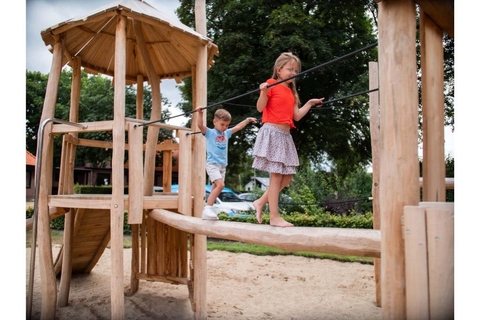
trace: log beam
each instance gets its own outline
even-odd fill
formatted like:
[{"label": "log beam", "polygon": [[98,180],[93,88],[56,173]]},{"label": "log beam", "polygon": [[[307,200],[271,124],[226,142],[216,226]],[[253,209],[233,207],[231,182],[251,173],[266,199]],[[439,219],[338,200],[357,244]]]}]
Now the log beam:
[{"label": "log beam", "polygon": [[231,240],[270,246],[289,251],[305,251],[380,258],[380,242],[381,238],[379,230],[365,229],[335,228],[323,228],[301,227],[284,228],[238,222],[210,221],[195,217],[189,217],[166,210],[160,209],[155,209],[150,212],[150,217],[176,228],[190,233]]}]

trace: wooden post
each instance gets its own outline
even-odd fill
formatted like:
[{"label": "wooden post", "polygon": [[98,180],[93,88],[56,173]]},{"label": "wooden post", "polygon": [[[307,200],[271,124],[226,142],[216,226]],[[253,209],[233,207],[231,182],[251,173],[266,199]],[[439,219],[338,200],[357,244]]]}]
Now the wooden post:
[{"label": "wooden post", "polygon": [[133,123],[128,123],[128,143],[129,165],[129,188],[128,195],[129,193],[128,210],[128,224],[141,224],[143,217],[143,181],[144,183],[143,174],[143,126],[137,126]]},{"label": "wooden post", "polygon": [[[139,239],[140,233],[140,226],[136,224],[132,224],[132,248],[131,269],[131,273],[130,290],[127,294],[132,295],[138,291],[139,285],[139,279],[136,277],[139,271],[139,267],[140,245]],[[144,112],[143,108],[144,104],[143,98],[144,86],[144,76],[141,74],[137,74],[137,85],[136,108],[136,119],[143,119]],[[142,214],[142,231],[144,228],[144,224],[143,211]],[[142,173],[142,185],[143,183],[143,171]],[[129,186],[131,180],[129,177]],[[143,193],[143,184],[142,186],[142,195]],[[143,147],[143,139],[142,141],[142,149]],[[138,59],[136,63],[139,63]],[[143,151],[142,154],[143,157]]]},{"label": "wooden post", "polygon": [[[162,184],[164,192],[171,192],[172,176],[172,163],[173,165],[172,156],[172,152],[171,148],[166,148],[162,151],[163,163],[163,171]],[[172,140],[166,140],[162,143],[166,146],[166,145],[170,145],[174,144]]]},{"label": "wooden post", "polygon": [[[195,275],[193,285],[194,292],[193,295],[195,309],[194,314],[194,319],[207,319],[207,270],[206,255],[207,251],[206,236],[198,234],[194,234],[193,262]],[[194,202],[193,206],[194,210],[194,216],[200,217],[204,206],[205,188],[205,171],[206,149],[206,143],[202,136],[198,135],[194,138],[193,145],[192,156],[195,160],[193,163],[192,177],[194,182],[193,189]],[[193,110],[198,106],[206,106],[207,102],[207,63],[208,53],[206,45],[199,44],[194,83],[195,86]],[[195,24],[197,32],[206,36],[206,15],[205,0],[195,0]],[[197,121],[198,113],[195,112],[192,123],[193,132],[198,131]],[[206,118],[206,111],[204,115]]]},{"label": "wooden post", "polygon": [[125,16],[119,15],[117,18],[115,41],[115,60],[114,110],[114,114],[112,136],[113,152],[112,150],[112,196],[110,212],[111,212],[111,314],[111,318],[120,320],[124,319],[123,257],[123,229],[125,205],[124,204],[124,163],[125,141],[125,97],[126,75],[126,24],[127,20]]},{"label": "wooden post", "polygon": [[444,147],[444,80],[443,71],[444,67],[443,52],[443,32],[420,7],[420,29],[421,51],[422,85],[423,125],[423,201],[437,201],[442,202],[446,201]]},{"label": "wooden post", "polygon": [[[379,98],[379,91],[370,92],[369,99],[370,127],[372,154],[372,181],[373,225],[374,229],[380,230],[379,189],[380,191],[379,182],[379,162],[381,157],[379,153],[380,151],[379,145],[380,141],[380,121]],[[376,288],[376,298],[377,306],[381,306],[381,259],[377,258],[374,258],[374,269]],[[379,88],[378,77],[378,62],[369,62],[369,89],[371,90]]]},{"label": "wooden post", "polygon": [[[148,74],[148,78],[151,85],[152,95],[152,100],[151,121],[155,121],[161,119],[161,103],[160,80],[154,69],[152,62],[150,58],[143,34],[142,25],[140,21],[134,21],[134,27],[140,53],[139,58],[143,60]],[[155,167],[156,147],[158,138],[159,128],[154,126],[149,126],[148,125],[144,166],[144,195],[152,195],[153,193]]]},{"label": "wooden post", "polygon": [[389,0],[378,3],[379,13],[379,85],[381,89],[380,100],[380,139],[381,157],[379,166],[380,204],[382,249],[381,254],[382,259],[381,268],[382,319],[405,319],[406,315],[405,286],[405,261],[404,244],[402,236],[401,218],[403,214],[403,207],[407,205],[419,205],[419,191],[418,187],[419,175],[417,136],[418,112],[418,93],[416,81],[416,50],[415,46],[416,32],[415,2],[411,0]]},{"label": "wooden post", "polygon": [[179,191],[178,196],[178,212],[185,215],[192,216],[192,181],[196,181],[192,177],[192,157],[191,155],[192,151],[192,134],[187,134],[187,132],[183,130],[179,130],[177,133],[179,140],[180,144],[179,149],[179,155],[178,159],[179,163],[178,178]]},{"label": "wooden post", "polygon": [[[63,307],[68,305],[72,266],[72,255],[73,233],[75,214],[75,209],[71,208],[65,216],[64,238],[62,262],[62,270],[60,283],[59,287],[58,306]],[[71,101],[69,119],[70,122],[78,122],[79,108],[81,85],[81,57],[74,57],[72,64],[72,76]],[[63,173],[69,177],[64,181],[65,193],[73,194],[74,180],[73,176],[75,164],[75,160],[76,146],[71,143],[65,143],[65,140],[62,147],[70,149],[70,154],[68,158],[68,165],[62,163],[62,168],[67,170]],[[78,133],[72,133],[72,137],[77,137]]]},{"label": "wooden post", "polygon": [[144,105],[143,95],[144,93],[144,77],[142,74],[138,74],[137,77],[137,85],[136,106],[136,118],[139,119],[143,119],[144,113],[144,109],[143,111]]},{"label": "wooden post", "polygon": [[[48,123],[45,127],[43,139],[43,149],[41,154],[37,153],[37,164],[38,164],[41,157],[41,167],[37,165],[36,170],[40,170],[41,174],[40,184],[36,186],[38,188],[38,203],[37,207],[38,211],[38,240],[39,262],[41,281],[41,294],[42,298],[41,309],[41,315],[42,319],[54,319],[56,310],[57,294],[56,281],[53,266],[53,262],[50,229],[50,220],[48,206],[48,196],[51,192],[53,168],[53,138],[48,133],[52,125]],[[53,54],[51,70],[49,74],[40,124],[49,118],[53,118],[55,113],[55,108],[62,66],[63,50],[63,46],[59,38],[53,48]],[[42,137],[37,138],[42,140]],[[34,270],[29,271],[34,273]]]}]

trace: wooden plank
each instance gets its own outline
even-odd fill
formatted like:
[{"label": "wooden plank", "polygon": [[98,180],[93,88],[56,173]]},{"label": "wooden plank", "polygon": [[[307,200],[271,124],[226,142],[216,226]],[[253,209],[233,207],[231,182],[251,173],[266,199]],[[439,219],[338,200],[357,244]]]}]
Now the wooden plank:
[{"label": "wooden plank", "polygon": [[444,31],[452,38],[454,37],[454,0],[416,0],[422,10],[426,12],[433,21]]},{"label": "wooden plank", "polygon": [[443,33],[424,11],[421,8],[420,13],[421,66],[422,68],[422,101],[423,123],[422,127],[423,131],[423,190],[422,197],[424,201],[437,201],[444,202],[446,198],[445,180],[444,139],[444,82],[443,37]]},{"label": "wooden plank", "polygon": [[178,284],[182,284],[186,285],[188,283],[188,279],[186,278],[168,276],[152,275],[147,274],[143,273],[139,273],[138,275],[137,273],[137,279],[151,281],[163,282],[167,283]]},{"label": "wooden plank", "polygon": [[430,319],[454,319],[454,221],[454,213],[453,209],[443,208],[426,208],[427,231],[429,271]]},{"label": "wooden plank", "polygon": [[129,151],[129,157],[128,161],[129,165],[129,179],[128,224],[138,224],[142,223],[143,211],[143,186],[144,182],[143,175],[143,127],[137,127],[136,129],[134,124],[130,123],[128,126],[128,141],[130,146]]},{"label": "wooden plank", "polygon": [[83,127],[72,126],[65,124],[55,124],[52,128],[52,134],[75,133],[85,133],[89,132],[108,131],[112,131],[113,127],[113,120],[106,120],[108,121],[86,122],[79,122]]},{"label": "wooden plank", "polygon": [[429,306],[429,284],[428,271],[427,248],[426,222],[425,215],[425,208],[417,206],[404,206],[404,227],[406,283],[405,287],[406,291],[406,319],[430,319]]},{"label": "wooden plank", "polygon": [[[172,151],[167,149],[165,149],[162,154],[163,160],[163,178],[162,185],[164,189],[162,189],[166,192],[171,192],[172,176]],[[162,143],[163,146],[173,145],[172,140],[167,140]]]},{"label": "wooden plank", "polygon": [[236,222],[214,221],[203,220],[199,218],[186,216],[161,209],[155,209],[150,212],[151,217],[178,229],[191,233],[219,238],[258,244],[275,247],[288,251],[308,251],[347,255],[373,257],[380,257],[380,231],[367,229],[321,228],[298,227],[292,228],[281,228],[264,225]]},{"label": "wooden plank", "polygon": [[137,277],[139,273],[139,267],[140,243],[139,239],[140,235],[140,226],[135,223],[132,227],[132,254],[131,258],[130,281],[130,288],[127,295],[130,296],[137,292],[139,287],[139,281]]},{"label": "wooden plank", "polygon": [[168,226],[163,223],[156,221],[155,226],[156,224],[156,238],[155,236],[156,249],[155,260],[156,270],[155,275],[165,275],[165,260],[168,259],[167,246],[168,248],[169,243],[167,243],[166,238],[168,230]]},{"label": "wooden plank", "polygon": [[[57,207],[56,213],[57,217],[67,211],[62,208],[72,208],[97,209],[110,209],[111,195],[97,195],[75,194],[71,194],[67,195],[48,195],[48,203],[50,208]],[[157,194],[153,196],[143,196],[143,207],[146,209],[164,209],[175,210],[178,208],[179,196],[178,194]],[[128,196],[124,194],[124,206],[128,205]]]},{"label": "wooden plank", "polygon": [[102,240],[98,245],[90,261],[86,267],[84,271],[86,273],[90,273],[91,271],[97,263],[104,251],[110,241],[110,230],[108,230],[105,234],[103,239]]},{"label": "wooden plank", "polygon": [[[447,178],[449,177],[445,178],[445,189],[448,190],[454,190],[454,178]],[[419,187],[422,188],[423,188],[423,179],[421,176],[419,179]],[[426,199],[425,201],[427,201]]]},{"label": "wooden plank", "polygon": [[157,274],[156,261],[157,250],[156,233],[157,230],[156,227],[157,222],[153,219],[150,216],[147,220],[147,256],[146,267],[147,273],[152,275]]},{"label": "wooden plank", "polygon": [[[194,185],[193,181],[197,182],[195,176],[192,180],[192,159],[191,155],[192,149],[192,135],[182,131],[178,132],[179,136],[180,145],[178,161],[179,161],[178,180],[179,189],[178,192],[178,211],[185,215],[192,216],[192,185]],[[205,175],[205,169],[203,169],[203,175]],[[202,204],[203,202],[204,194],[202,197]],[[205,192],[203,189],[203,195]],[[205,179],[203,177],[203,182]]]},{"label": "wooden plank", "polygon": [[152,121],[148,120],[145,120],[130,118],[127,117],[126,120],[133,123],[144,124],[148,123],[148,126],[156,127],[160,129],[165,129],[177,131],[176,130],[191,132],[193,132],[191,128],[173,125],[160,122],[150,123]]}]

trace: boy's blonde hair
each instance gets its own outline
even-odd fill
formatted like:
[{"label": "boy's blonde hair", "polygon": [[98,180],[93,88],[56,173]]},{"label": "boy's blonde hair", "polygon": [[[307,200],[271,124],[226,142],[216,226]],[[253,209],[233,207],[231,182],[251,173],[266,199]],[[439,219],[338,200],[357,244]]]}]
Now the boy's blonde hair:
[{"label": "boy's blonde hair", "polygon": [[219,109],[215,111],[214,118],[220,120],[227,121],[231,121],[232,118],[230,113],[226,110],[224,109]]},{"label": "boy's blonde hair", "polygon": [[[280,54],[280,55],[276,60],[273,69],[272,79],[278,80],[278,69],[283,67],[284,66],[288,63],[293,61],[297,63],[298,67],[297,73],[301,71],[301,62],[299,58],[295,55],[290,52],[284,52]],[[300,101],[295,82],[295,78],[293,78],[292,81],[288,85],[292,92],[295,98],[297,105],[300,105]]]}]

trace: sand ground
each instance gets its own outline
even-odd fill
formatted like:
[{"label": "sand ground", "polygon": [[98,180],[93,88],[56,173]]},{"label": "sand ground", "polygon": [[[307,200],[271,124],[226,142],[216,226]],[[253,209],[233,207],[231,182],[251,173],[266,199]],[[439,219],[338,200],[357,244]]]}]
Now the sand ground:
[{"label": "sand ground", "polygon": [[[208,251],[207,256],[208,275],[207,286],[207,314],[209,319],[329,319],[334,320],[349,319],[381,319],[381,308],[376,307],[374,269],[373,265],[350,263],[293,256],[258,256],[242,253],[232,253],[221,251]],[[57,308],[56,319],[110,319],[110,249],[106,249],[99,261],[89,275],[77,275],[72,278],[68,307]],[[158,282],[140,281],[139,290],[133,296],[125,297],[125,319],[193,319],[194,315],[188,296],[188,288],[184,285],[174,285]],[[33,319],[39,319],[41,306],[40,285],[40,273],[37,261],[36,265],[32,313]],[[124,249],[124,283],[125,291],[129,290],[130,274],[131,249]],[[30,249],[27,248],[27,290],[29,281]],[[60,246],[54,245],[53,251],[55,258]]]}]

